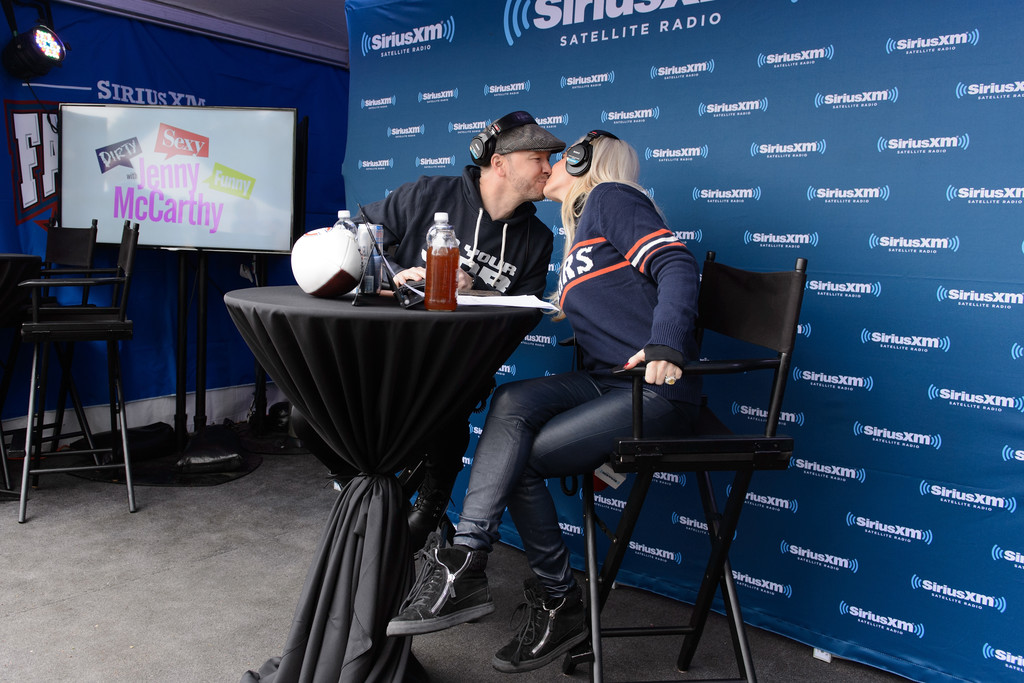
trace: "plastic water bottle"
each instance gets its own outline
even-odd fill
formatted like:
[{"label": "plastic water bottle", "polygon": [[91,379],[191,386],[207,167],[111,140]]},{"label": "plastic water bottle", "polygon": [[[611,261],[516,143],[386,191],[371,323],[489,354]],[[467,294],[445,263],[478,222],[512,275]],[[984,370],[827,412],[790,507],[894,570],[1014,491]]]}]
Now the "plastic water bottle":
[{"label": "plastic water bottle", "polygon": [[456,309],[457,272],[460,266],[459,242],[452,227],[448,222],[448,214],[443,211],[434,214],[434,224],[427,232],[427,245],[425,298],[424,305],[427,310],[435,310],[452,311]]},{"label": "plastic water bottle", "polygon": [[352,233],[355,237],[357,233],[357,225],[352,221],[350,211],[346,210],[339,210],[337,213],[337,221],[335,222],[333,227],[337,229],[345,229]]}]

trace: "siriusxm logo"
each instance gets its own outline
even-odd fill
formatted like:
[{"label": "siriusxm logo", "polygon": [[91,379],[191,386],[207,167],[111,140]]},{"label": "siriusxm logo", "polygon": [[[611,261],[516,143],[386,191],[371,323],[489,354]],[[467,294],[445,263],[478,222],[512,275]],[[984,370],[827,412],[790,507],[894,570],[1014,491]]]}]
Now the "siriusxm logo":
[{"label": "siriusxm logo", "polygon": [[847,282],[836,282],[816,280],[809,280],[806,285],[807,289],[823,296],[842,296],[856,298],[860,298],[866,295],[880,297],[881,291],[881,282],[869,283]]},{"label": "siriusxm logo", "polygon": [[785,499],[774,496],[760,494],[749,490],[745,497],[745,501],[749,504],[759,508],[774,511],[788,511],[796,514],[799,507],[797,499]]},{"label": "siriusxm logo", "polygon": [[681,515],[675,512],[671,512],[671,523],[682,527],[690,531],[703,534],[708,534],[708,525],[706,521],[701,520]]},{"label": "siriusxm logo", "polygon": [[1006,612],[1007,602],[1004,596],[997,597],[959,588],[955,588],[929,579],[923,579],[916,574],[911,576],[911,587],[915,590],[923,590],[931,593],[933,597],[978,609],[990,607],[1002,613]]},{"label": "siriusxm logo", "polygon": [[756,59],[758,68],[770,65],[774,68],[813,64],[818,60],[831,60],[834,56],[834,46],[830,45],[818,48],[807,49],[791,53],[759,54]]},{"label": "siriusxm logo", "polygon": [[929,253],[934,254],[942,250],[958,252],[960,244],[960,236],[942,237],[916,237],[912,238],[904,236],[878,236],[873,233],[868,237],[868,245],[870,249],[881,248],[885,249],[891,253]]},{"label": "siriusxm logo", "polygon": [[401,127],[388,127],[386,135],[389,137],[408,138],[425,134],[425,126],[421,124],[417,126]]},{"label": "siriusxm logo", "polygon": [[750,151],[751,157],[763,156],[767,158],[804,158],[813,153],[824,154],[827,146],[825,139],[816,141],[785,143],[761,143],[755,142],[751,143]]},{"label": "siriusxm logo", "polygon": [[957,199],[967,200],[968,204],[1024,204],[1024,187],[1004,187],[1000,188],[974,187],[959,187],[948,185],[945,194],[947,201],[951,202]]},{"label": "siriusxm logo", "polygon": [[955,94],[958,100],[964,97],[975,97],[979,100],[1015,98],[1024,97],[1024,80],[1001,83],[978,83],[967,85],[960,81],[955,88]]},{"label": "siriusxm logo", "polygon": [[1008,309],[1013,306],[1024,304],[1024,293],[1018,292],[1011,292],[989,291],[981,292],[974,290],[948,289],[939,284],[936,291],[936,297],[939,302],[948,300],[957,302],[958,305],[965,306]]},{"label": "siriusxm logo", "polygon": [[365,109],[378,109],[395,106],[397,99],[395,95],[379,98],[366,98],[360,100],[360,108]]},{"label": "siriusxm logo", "polygon": [[1006,668],[1020,672],[1024,672],[1024,655],[1016,654],[1006,650],[995,648],[986,642],[982,648],[982,656],[986,659],[995,659],[998,661],[1003,662]]},{"label": "siriusxm logo", "polygon": [[765,97],[758,100],[744,101],[729,103],[718,103],[706,104],[702,101],[698,106],[698,115],[701,116],[709,115],[715,117],[725,117],[750,115],[752,112],[759,111],[763,112],[767,110],[768,106],[768,99]]},{"label": "siriusxm logo", "polygon": [[841,569],[847,569],[856,574],[859,568],[859,561],[855,558],[846,558],[816,551],[791,544],[783,539],[780,544],[780,549],[783,555],[792,555],[803,561],[813,565],[837,571]]},{"label": "siriusxm logo", "polygon": [[562,114],[539,117],[534,117],[537,124],[542,127],[567,126],[569,122],[569,116],[567,112]]},{"label": "siriusxm logo", "polygon": [[656,106],[652,108],[637,109],[630,111],[601,111],[601,118],[602,123],[612,122],[613,123],[641,123],[660,118],[660,107]]},{"label": "siriusxm logo", "polygon": [[832,93],[826,94],[816,93],[814,97],[814,108],[829,107],[836,109],[842,109],[864,107],[874,107],[883,102],[895,103],[899,96],[898,88],[894,87],[889,89],[874,91],[863,91],[852,93]]},{"label": "siriusxm logo", "polygon": [[711,59],[704,62],[699,62],[682,65],[651,66],[650,73],[650,78],[653,80],[659,79],[670,80],[674,79],[694,77],[704,73],[713,73],[715,67],[714,60]]},{"label": "siriusxm logo", "polygon": [[927,352],[931,350],[940,350],[947,353],[952,345],[948,336],[940,338],[919,336],[902,335],[886,332],[870,331],[863,327],[860,336],[861,342],[865,344],[872,343],[878,345],[882,348],[908,350],[923,352]]},{"label": "siriusxm logo", "polygon": [[501,84],[484,84],[483,88],[483,92],[485,96],[493,95],[498,96],[518,95],[531,90],[531,84],[530,80]]},{"label": "siriusxm logo", "polygon": [[788,598],[792,598],[793,590],[790,584],[783,585],[773,581],[754,577],[744,573],[732,569],[732,575],[735,582],[738,586],[756,590],[771,595],[782,595]]},{"label": "siriusxm logo", "polygon": [[703,188],[693,187],[692,196],[694,201],[704,200],[710,203],[743,203],[750,199],[759,201],[761,197],[761,188],[759,186],[751,188],[742,188],[720,189]]},{"label": "siriusxm logo", "polygon": [[361,160],[357,161],[357,168],[361,170],[383,170],[391,168],[394,166],[394,161],[393,157],[388,159],[374,160]]},{"label": "siriusxm logo", "polygon": [[686,486],[686,476],[684,473],[664,472],[655,472],[653,475],[653,482],[656,483],[668,486]]},{"label": "siriusxm logo", "polygon": [[1015,497],[1004,498],[983,493],[964,491],[938,484],[932,484],[925,480],[921,480],[919,487],[919,493],[923,496],[935,496],[945,503],[987,511],[1004,510],[1012,514],[1016,511],[1017,503]]},{"label": "siriusxm logo", "polygon": [[565,534],[572,536],[583,536],[583,529],[578,525],[574,525],[563,522],[560,521],[558,524],[561,531]]},{"label": "siriusxm logo", "polygon": [[680,566],[682,562],[682,557],[681,553],[664,549],[653,547],[634,541],[630,541],[628,546],[630,550],[644,557],[661,561],[673,563]]},{"label": "siriusxm logo", "polygon": [[600,86],[614,83],[615,75],[615,71],[608,71],[610,72],[587,75],[563,76],[560,79],[560,87],[564,89],[568,87],[572,89],[600,87]]},{"label": "siriusxm logo", "polygon": [[644,157],[648,161],[653,159],[659,162],[672,161],[692,161],[698,158],[707,158],[709,150],[707,144],[699,147],[671,148],[645,148]]},{"label": "siriusxm logo", "polygon": [[1015,449],[1008,445],[1004,445],[1001,451],[1002,459],[1007,462],[1013,461],[1024,462],[1024,449],[1017,448]]},{"label": "siriusxm logo", "polygon": [[883,522],[860,516],[855,515],[851,512],[847,512],[846,521],[848,526],[860,528],[869,534],[882,536],[904,542],[921,541],[929,546],[933,540],[933,533],[930,529],[924,530]]},{"label": "siriusxm logo", "polygon": [[[531,27],[542,30],[584,23],[595,23],[610,19],[631,18],[633,14],[643,15],[669,9],[713,2],[713,0],[594,0],[583,3],[575,3],[571,0],[506,0],[503,16],[503,30],[508,45],[513,46]],[[561,37],[560,44],[564,46],[648,34],[651,28],[648,23],[590,32]],[[684,20],[676,17],[671,25],[669,20],[661,20],[658,27],[661,32],[695,28],[699,26],[716,25],[722,20],[718,12],[709,15],[687,16]]]},{"label": "siriusxm logo", "polygon": [[[763,423],[768,419],[768,411],[758,407],[745,405],[741,405],[734,401],[732,404],[731,411],[733,415],[742,415],[754,421]],[[803,412],[797,413],[782,411],[779,415],[779,424],[785,424],[803,426],[805,421],[805,416]]]},{"label": "siriusxm logo", "polygon": [[607,509],[621,512],[625,507],[627,501],[603,495],[599,492],[595,492],[594,497],[595,505]]},{"label": "siriusxm logo", "polygon": [[503,364],[499,369],[496,374],[512,376],[514,377],[516,375],[517,369],[515,364]]},{"label": "siriusxm logo", "polygon": [[753,244],[764,247],[787,247],[791,248],[803,246],[808,246],[817,247],[819,242],[819,236],[817,232],[806,234],[795,233],[781,234],[744,231],[744,244]]},{"label": "siriusxm logo", "polygon": [[558,345],[558,341],[556,337],[552,335],[529,334],[524,338],[523,343],[533,346],[542,348],[557,347]]},{"label": "siriusxm logo", "polygon": [[841,601],[839,609],[841,614],[845,616],[852,616],[860,622],[866,624],[881,628],[890,632],[900,634],[912,634],[920,638],[924,638],[925,632],[923,624],[911,622],[889,616],[880,615],[868,610]]},{"label": "siriusxm logo", "polygon": [[817,188],[809,185],[806,194],[808,201],[812,201],[816,199],[821,199],[828,203],[859,203],[866,204],[874,200],[880,199],[884,201],[888,200],[890,196],[890,189],[888,185],[876,187],[846,188]]},{"label": "siriusxm logo", "polygon": [[459,95],[459,91],[457,87],[456,88],[430,92],[420,92],[417,96],[417,101],[420,102],[432,103],[445,102],[458,99]]},{"label": "siriusxm logo", "polygon": [[425,168],[436,168],[453,167],[456,163],[456,158],[453,154],[452,156],[442,157],[416,157],[414,162],[416,167]]},{"label": "siriusxm logo", "polygon": [[695,230],[685,231],[674,231],[674,234],[677,239],[683,242],[693,242],[700,243],[702,242],[703,232],[700,228]]},{"label": "siriusxm logo", "polygon": [[363,33],[361,40],[361,50],[364,57],[370,53],[379,51],[382,56],[392,56],[430,49],[432,43],[441,40],[446,40],[450,43],[454,41],[455,29],[454,16],[450,16],[446,20],[433,24],[418,27],[405,31],[370,35]]},{"label": "siriusxm logo", "polygon": [[802,370],[798,367],[794,367],[792,371],[792,380],[799,382],[804,381],[809,382],[812,386],[847,391],[852,391],[858,389],[864,389],[870,392],[873,388],[873,378],[869,376],[864,377],[835,375],[806,370]]},{"label": "siriusxm logo", "polygon": [[921,434],[905,431],[896,431],[883,427],[868,425],[855,421],[853,429],[854,436],[867,436],[877,442],[916,448],[923,446],[929,446],[937,450],[941,449],[942,441],[941,434]]},{"label": "siriusxm logo", "polygon": [[1006,561],[1015,565],[1019,568],[1024,569],[1024,553],[1019,552],[1014,550],[1001,548],[998,544],[994,544],[991,550],[991,556],[994,561]]},{"label": "siriusxm logo", "polygon": [[790,468],[795,468],[809,475],[842,482],[856,481],[863,484],[866,480],[866,470],[862,468],[853,468],[837,465],[829,465],[807,460],[800,458],[795,458],[790,461]]},{"label": "siriusxm logo", "polygon": [[895,151],[899,154],[938,153],[944,153],[949,149],[967,149],[970,144],[969,134],[965,133],[958,136],[943,136],[924,138],[891,138],[879,137],[876,143],[876,147],[879,152]]},{"label": "siriusxm logo", "polygon": [[939,388],[934,385],[930,385],[928,391],[929,400],[942,399],[954,406],[988,410],[997,412],[1001,412],[1005,409],[1014,409],[1024,414],[1024,396],[1004,396],[989,394],[977,394],[965,391],[946,388]]},{"label": "siriusxm logo", "polygon": [[895,39],[891,38],[887,39],[885,49],[888,54],[899,52],[910,54],[954,50],[959,46],[968,45],[977,46],[980,39],[980,31],[976,28],[971,31],[963,33],[943,35],[925,38],[924,37]]},{"label": "siriusxm logo", "polygon": [[471,133],[475,134],[491,124],[487,119],[482,121],[456,122],[449,122],[448,127],[449,133],[457,133],[461,134],[466,133]]}]

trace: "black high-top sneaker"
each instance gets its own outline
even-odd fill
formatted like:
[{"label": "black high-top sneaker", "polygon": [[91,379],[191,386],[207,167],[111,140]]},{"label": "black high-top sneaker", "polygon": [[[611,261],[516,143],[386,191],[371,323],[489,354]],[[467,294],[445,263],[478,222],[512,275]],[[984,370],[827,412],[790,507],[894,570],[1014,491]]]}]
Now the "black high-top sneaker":
[{"label": "black high-top sneaker", "polygon": [[434,632],[484,616],[494,611],[485,573],[487,554],[482,551],[475,551],[465,546],[455,546],[450,548],[432,549],[425,554],[424,562],[413,588],[402,607],[400,614],[390,621],[387,628],[387,636],[406,636]]},{"label": "black high-top sneaker", "polygon": [[495,654],[491,663],[499,672],[512,673],[534,670],[550,663],[586,639],[589,633],[581,589],[577,584],[565,597],[549,598],[539,580],[532,578],[524,583],[526,602],[517,607],[512,618],[516,632],[512,640]]}]

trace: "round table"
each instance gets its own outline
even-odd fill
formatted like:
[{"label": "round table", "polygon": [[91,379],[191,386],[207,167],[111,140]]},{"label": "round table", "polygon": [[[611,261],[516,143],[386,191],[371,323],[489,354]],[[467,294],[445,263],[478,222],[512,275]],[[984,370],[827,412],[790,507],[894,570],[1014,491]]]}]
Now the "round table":
[{"label": "round table", "polygon": [[229,314],[258,361],[317,433],[357,475],[345,485],[335,505],[309,571],[282,658],[269,659],[258,672],[248,672],[242,681],[280,682],[319,679],[330,680],[391,681],[413,676],[409,638],[387,638],[386,624],[396,613],[412,581],[412,559],[407,547],[406,503],[394,473],[409,464],[446,414],[469,414],[483,387],[542,317],[537,309],[473,305],[449,313],[401,308],[390,295],[360,300],[365,305],[353,306],[351,298],[323,299],[309,296],[295,286],[254,288],[229,292],[224,298]]}]

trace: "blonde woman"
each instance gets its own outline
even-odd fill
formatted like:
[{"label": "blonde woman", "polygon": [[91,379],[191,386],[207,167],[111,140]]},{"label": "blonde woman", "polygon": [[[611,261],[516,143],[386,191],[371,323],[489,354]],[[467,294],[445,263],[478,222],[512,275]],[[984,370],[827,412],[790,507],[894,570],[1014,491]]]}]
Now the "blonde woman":
[{"label": "blonde woman", "polygon": [[504,384],[496,391],[477,450],[453,547],[430,550],[425,567],[401,614],[389,623],[388,635],[412,635],[444,629],[485,615],[494,610],[484,569],[506,505],[520,534],[534,577],[526,581],[524,617],[514,638],[496,653],[491,664],[502,672],[528,671],[549,664],[588,636],[582,593],[574,577],[545,479],[593,471],[607,458],[613,437],[631,433],[631,381],[611,375],[614,369],[645,363],[644,435],[687,433],[696,415],[700,396],[699,380],[682,377],[681,364],[696,357],[694,326],[699,275],[694,257],[666,226],[663,216],[637,183],[639,165],[635,149],[608,132],[595,130],[578,140],[553,167],[544,191],[545,197],[562,203],[561,215],[567,238],[557,300],[575,334],[582,367],[580,371]]}]

